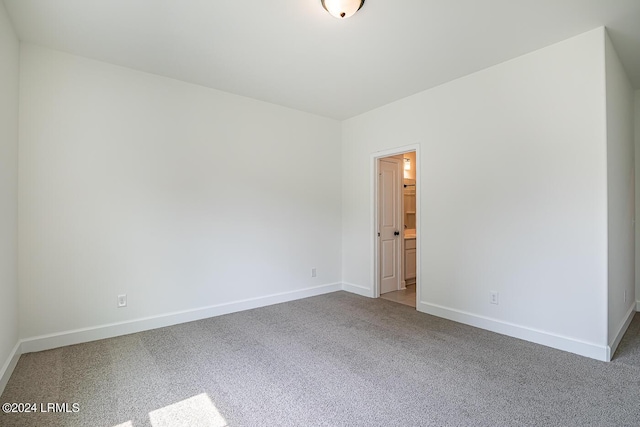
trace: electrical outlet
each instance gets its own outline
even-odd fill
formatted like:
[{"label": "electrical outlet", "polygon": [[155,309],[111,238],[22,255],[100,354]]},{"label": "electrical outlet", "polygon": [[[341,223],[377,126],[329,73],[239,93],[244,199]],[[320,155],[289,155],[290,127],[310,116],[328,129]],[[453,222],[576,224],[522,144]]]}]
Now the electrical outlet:
[{"label": "electrical outlet", "polygon": [[493,304],[498,305],[499,301],[498,296],[499,298],[499,293],[496,291],[490,291],[490,303]]},{"label": "electrical outlet", "polygon": [[122,294],[117,296],[117,304],[118,308],[122,308],[127,306],[127,296],[126,294]]},{"label": "electrical outlet", "polygon": [[311,271],[311,277],[317,277],[317,273],[316,268],[312,268]]}]

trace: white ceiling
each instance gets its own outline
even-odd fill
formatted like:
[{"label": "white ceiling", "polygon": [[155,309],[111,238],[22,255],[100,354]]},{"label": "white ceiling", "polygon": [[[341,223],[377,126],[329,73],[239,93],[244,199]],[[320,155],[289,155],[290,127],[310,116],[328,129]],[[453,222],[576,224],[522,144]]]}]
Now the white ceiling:
[{"label": "white ceiling", "polygon": [[337,119],[349,118],[393,101],[571,37],[599,26],[606,26],[635,88],[640,88],[640,0],[366,0],[364,7],[349,20],[336,20],[323,9],[318,0],[3,0],[20,40],[128,67],[202,85]]}]

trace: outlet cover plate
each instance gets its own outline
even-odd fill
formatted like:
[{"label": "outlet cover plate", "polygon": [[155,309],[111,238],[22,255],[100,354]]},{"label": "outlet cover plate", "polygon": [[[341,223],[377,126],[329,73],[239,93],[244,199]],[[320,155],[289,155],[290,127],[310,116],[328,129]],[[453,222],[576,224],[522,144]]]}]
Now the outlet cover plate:
[{"label": "outlet cover plate", "polygon": [[498,305],[499,303],[499,293],[496,291],[491,291],[490,294],[490,303],[493,304]]},{"label": "outlet cover plate", "polygon": [[117,306],[118,308],[122,308],[127,306],[127,298],[126,294],[122,294],[117,296]]}]

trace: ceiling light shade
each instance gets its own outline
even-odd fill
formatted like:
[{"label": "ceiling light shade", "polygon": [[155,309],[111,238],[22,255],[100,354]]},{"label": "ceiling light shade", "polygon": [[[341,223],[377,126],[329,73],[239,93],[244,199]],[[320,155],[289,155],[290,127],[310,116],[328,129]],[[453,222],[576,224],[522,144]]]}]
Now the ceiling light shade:
[{"label": "ceiling light shade", "polygon": [[364,4],[365,0],[321,0],[323,7],[333,16],[339,19],[349,18],[357,12]]}]

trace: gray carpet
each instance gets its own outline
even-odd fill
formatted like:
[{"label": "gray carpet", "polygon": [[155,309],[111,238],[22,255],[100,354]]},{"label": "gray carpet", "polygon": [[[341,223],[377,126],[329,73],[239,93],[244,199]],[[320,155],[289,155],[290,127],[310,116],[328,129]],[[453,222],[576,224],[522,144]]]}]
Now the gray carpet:
[{"label": "gray carpet", "polygon": [[173,426],[432,426],[640,426],[640,315],[636,315],[612,363],[600,362],[426,315],[394,302],[364,298],[344,292],[330,294],[156,330],[22,356],[0,402],[79,403],[78,413],[0,414],[0,426]]}]

